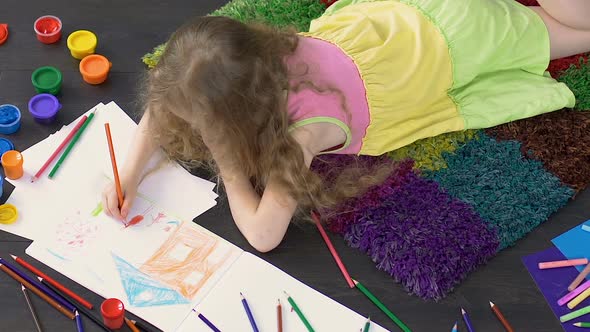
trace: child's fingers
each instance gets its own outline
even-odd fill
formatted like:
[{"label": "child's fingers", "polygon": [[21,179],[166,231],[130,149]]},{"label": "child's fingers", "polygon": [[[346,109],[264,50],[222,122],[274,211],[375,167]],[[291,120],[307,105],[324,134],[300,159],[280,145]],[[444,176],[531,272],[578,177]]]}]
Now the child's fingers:
[{"label": "child's fingers", "polygon": [[101,203],[103,208],[104,213],[108,216],[110,216],[112,215],[110,209],[108,200],[109,190],[107,189],[106,188],[103,192],[101,199]]},{"label": "child's fingers", "polygon": [[121,208],[121,216],[126,219],[128,215],[132,203],[135,195],[127,194],[125,197],[124,202]]},{"label": "child's fingers", "polygon": [[110,191],[106,196],[107,204],[107,208],[109,212],[111,217],[112,217],[120,220],[124,218],[121,215],[119,208],[118,198],[117,194],[115,190],[110,190]]}]

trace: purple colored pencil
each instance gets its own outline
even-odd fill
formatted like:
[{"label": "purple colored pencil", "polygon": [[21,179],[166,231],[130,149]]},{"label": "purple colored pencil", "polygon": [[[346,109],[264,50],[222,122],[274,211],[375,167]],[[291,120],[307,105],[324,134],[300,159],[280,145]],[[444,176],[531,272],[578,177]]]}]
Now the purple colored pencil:
[{"label": "purple colored pencil", "polygon": [[468,313],[462,308],[461,307],[461,311],[462,313],[463,319],[467,328],[468,332],[475,332],[471,323]]},{"label": "purple colored pencil", "polygon": [[36,287],[41,291],[65,308],[73,312],[77,309],[60,296],[38,281],[30,277],[26,274],[7,262],[5,259],[0,258],[0,263],[4,265],[16,274],[28,282]]},{"label": "purple colored pencil", "polygon": [[195,310],[196,309],[192,309],[193,313],[194,311],[196,315],[197,313],[198,318],[202,320],[209,328],[215,332],[221,332],[216,326],[203,315]]},{"label": "purple colored pencil", "polygon": [[255,321],[252,313],[247,302],[247,301],[241,292],[240,291],[241,301],[242,303],[247,315],[253,330],[253,332],[259,332]]},{"label": "purple colored pencil", "polygon": [[575,289],[564,296],[557,301],[558,305],[562,306],[590,287],[590,279],[579,286]]}]

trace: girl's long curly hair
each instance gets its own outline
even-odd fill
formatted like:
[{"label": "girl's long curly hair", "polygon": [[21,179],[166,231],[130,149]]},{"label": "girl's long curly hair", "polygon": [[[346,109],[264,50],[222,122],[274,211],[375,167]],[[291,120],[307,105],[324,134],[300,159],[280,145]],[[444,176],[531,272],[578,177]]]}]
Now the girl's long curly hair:
[{"label": "girl's long curly hair", "polygon": [[272,28],[257,24],[244,24],[230,18],[206,16],[196,18],[184,24],[172,35],[158,64],[149,74],[144,106],[150,116],[150,129],[153,136],[170,158],[191,166],[206,166],[218,175],[216,163],[204,140],[223,150],[218,156],[229,156],[251,180],[255,189],[261,194],[270,177],[298,202],[300,209],[316,209],[321,211],[334,206],[345,198],[354,197],[385,178],[390,170],[381,170],[369,175],[364,167],[348,167],[335,179],[330,191],[326,191],[321,177],[308,169],[304,162],[302,150],[289,132],[290,119],[287,110],[286,93],[309,87],[319,92],[334,91],[329,87],[319,87],[303,80],[294,87],[290,82],[292,75],[283,61],[297,49],[298,37],[294,30]]}]

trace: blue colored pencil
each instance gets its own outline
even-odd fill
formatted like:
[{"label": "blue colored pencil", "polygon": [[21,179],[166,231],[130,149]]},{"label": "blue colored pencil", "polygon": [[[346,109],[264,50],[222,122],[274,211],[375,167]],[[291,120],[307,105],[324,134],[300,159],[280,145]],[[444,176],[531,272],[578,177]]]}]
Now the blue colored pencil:
[{"label": "blue colored pencil", "polygon": [[456,321],[451,331],[452,332],[458,332],[458,326]]},{"label": "blue colored pencil", "polygon": [[248,305],[247,301],[241,292],[240,293],[242,303],[247,315],[251,325],[254,332],[259,332],[255,321],[251,311]]},{"label": "blue colored pencil", "polygon": [[79,314],[77,310],[75,312],[75,316],[76,324],[78,332],[84,332],[84,330],[81,317]]},{"label": "blue colored pencil", "polygon": [[467,328],[468,332],[475,332],[475,331],[471,323],[469,316],[466,311],[462,308],[461,309],[462,315]]},{"label": "blue colored pencil", "polygon": [[200,319],[210,328],[215,332],[221,332],[216,326],[203,315],[195,310],[196,309],[192,309],[192,310],[198,317]]}]

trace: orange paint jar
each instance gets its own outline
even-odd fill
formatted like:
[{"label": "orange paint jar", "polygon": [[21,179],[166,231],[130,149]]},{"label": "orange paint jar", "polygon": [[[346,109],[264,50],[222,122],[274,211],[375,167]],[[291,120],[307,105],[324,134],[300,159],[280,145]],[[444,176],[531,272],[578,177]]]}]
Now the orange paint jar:
[{"label": "orange paint jar", "polygon": [[89,84],[93,84],[94,85],[103,83],[107,79],[110,69],[112,65],[106,57],[96,54],[92,54],[94,55],[89,55],[83,58],[79,65],[79,69],[84,81]]},{"label": "orange paint jar", "polygon": [[1,160],[5,175],[8,178],[14,180],[18,179],[23,176],[23,158],[20,152],[15,150],[11,150],[6,152],[2,155]]}]

